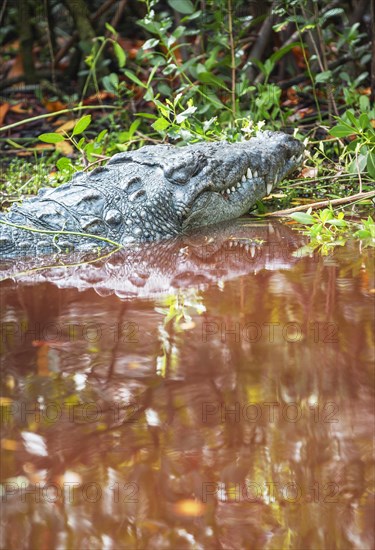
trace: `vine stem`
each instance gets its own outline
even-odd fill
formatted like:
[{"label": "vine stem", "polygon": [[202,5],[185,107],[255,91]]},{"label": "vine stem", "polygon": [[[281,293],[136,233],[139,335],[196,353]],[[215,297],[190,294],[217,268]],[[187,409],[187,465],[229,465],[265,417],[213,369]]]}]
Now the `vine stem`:
[{"label": "vine stem", "polygon": [[83,106],[81,105],[76,107],[62,110],[50,113],[47,113],[26,119],[4,126],[0,128],[0,133],[16,127],[22,125],[38,120],[51,117],[58,116],[62,114],[69,113],[75,111],[80,111],[84,109],[117,109],[117,107],[109,105],[103,105]]},{"label": "vine stem", "polygon": [[73,235],[81,237],[90,238],[105,242],[118,248],[122,248],[122,244],[107,238],[91,234],[78,232],[74,231],[64,230],[47,230],[39,229],[27,226],[20,225],[12,223],[6,220],[0,220],[0,224],[7,225],[19,229],[37,233],[55,235],[57,236],[62,235]]},{"label": "vine stem", "polygon": [[235,49],[233,33],[233,13],[232,0],[228,0],[228,26],[229,42],[231,54],[231,87],[232,109],[232,125],[234,125],[234,121],[236,117],[236,76],[235,53]]},{"label": "vine stem", "polygon": [[293,9],[296,27],[300,41],[301,48],[307,72],[311,82],[315,104],[317,109],[318,114],[320,123],[322,123],[322,118],[319,101],[317,96],[316,89],[315,80],[313,75],[311,69],[307,56],[303,42],[302,35],[297,18],[296,10]]}]

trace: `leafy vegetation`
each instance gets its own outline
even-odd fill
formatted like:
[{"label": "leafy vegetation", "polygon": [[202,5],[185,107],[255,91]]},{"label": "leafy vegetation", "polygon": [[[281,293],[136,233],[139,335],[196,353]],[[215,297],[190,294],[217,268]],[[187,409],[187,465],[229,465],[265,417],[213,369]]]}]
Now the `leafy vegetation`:
[{"label": "leafy vegetation", "polygon": [[335,213],[332,207],[316,212],[312,212],[310,207],[306,213],[302,212],[292,214],[289,216],[303,226],[305,234],[310,237],[310,242],[305,250],[309,252],[316,249],[324,255],[329,254],[335,246],[343,246],[351,235],[361,240],[364,246],[375,246],[375,223],[371,216],[366,219],[359,222],[345,219],[345,214],[342,212]]}]

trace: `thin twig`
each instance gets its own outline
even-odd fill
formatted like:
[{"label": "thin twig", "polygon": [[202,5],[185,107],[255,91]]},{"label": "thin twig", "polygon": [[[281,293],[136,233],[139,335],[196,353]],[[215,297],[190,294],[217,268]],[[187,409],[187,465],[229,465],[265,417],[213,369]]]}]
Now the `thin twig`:
[{"label": "thin twig", "polygon": [[360,144],[357,144],[355,151],[356,163],[356,167],[359,180],[359,191],[361,194],[362,190],[362,182],[361,173],[358,160],[358,155]]},{"label": "thin twig", "polygon": [[[99,158],[98,160],[94,161],[87,166],[84,167],[83,171],[85,171],[92,168],[93,166],[97,164],[106,161],[104,160],[108,160],[112,157],[105,156],[107,157]],[[93,155],[91,156],[95,156],[97,155]]]},{"label": "thin twig", "polygon": [[72,108],[62,110],[50,113],[47,113],[26,119],[10,124],[6,126],[0,127],[0,132],[3,132],[15,127],[32,122],[46,118],[58,116],[65,113],[69,113],[75,111],[83,110],[87,109],[91,110],[96,109],[118,109],[118,107],[109,105],[88,105],[84,106],[80,106]]},{"label": "thin twig", "polygon": [[232,20],[233,12],[232,1],[228,0],[228,26],[229,42],[231,54],[231,87],[232,109],[232,118],[233,124],[236,117],[236,70],[235,53],[235,49],[233,33],[233,18]]},{"label": "thin twig", "polygon": [[328,206],[333,205],[331,206],[348,203],[364,199],[375,197],[375,191],[370,191],[363,193],[358,193],[354,195],[347,197],[336,199],[322,201],[303,205],[292,208],[287,209],[266,214],[265,217],[271,216],[274,217],[283,217],[295,212],[308,210],[310,208],[315,209],[319,209]]}]

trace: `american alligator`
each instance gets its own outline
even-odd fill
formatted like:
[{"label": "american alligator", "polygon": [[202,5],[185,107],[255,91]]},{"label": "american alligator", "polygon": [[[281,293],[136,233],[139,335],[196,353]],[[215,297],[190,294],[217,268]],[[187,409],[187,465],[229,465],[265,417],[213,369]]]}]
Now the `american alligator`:
[{"label": "american alligator", "polygon": [[302,160],[303,144],[284,133],[263,132],[247,141],[231,144],[226,142],[202,143],[181,147],[166,145],[145,146],[137,150],[114,155],[105,167],[99,167],[88,173],[79,171],[69,182],[55,189],[41,188],[37,197],[26,200],[20,205],[14,205],[7,214],[0,216],[0,253],[1,257],[32,256],[58,251],[87,250],[108,246],[109,241],[124,245],[133,242],[155,241],[179,235],[195,227],[205,226],[238,217],[247,212],[254,203],[271,192],[274,186],[298,167]]}]

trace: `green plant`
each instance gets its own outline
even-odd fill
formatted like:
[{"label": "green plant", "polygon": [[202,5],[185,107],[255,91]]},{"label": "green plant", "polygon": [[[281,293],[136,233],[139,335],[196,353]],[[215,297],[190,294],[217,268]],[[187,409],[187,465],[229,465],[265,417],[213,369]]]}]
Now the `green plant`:
[{"label": "green plant", "polygon": [[[56,144],[66,141],[70,142],[80,153],[85,169],[108,158],[102,155],[102,142],[107,133],[106,129],[102,130],[94,140],[87,142],[83,136],[77,141],[76,137],[83,133],[91,123],[91,115],[83,115],[76,123],[70,135],[65,131],[62,133],[57,132],[53,133],[45,133],[40,135],[39,139],[45,143]],[[58,160],[56,164],[59,170],[71,173],[75,170],[71,158],[63,157]]]},{"label": "green plant", "polygon": [[303,232],[310,237],[310,242],[306,252],[317,249],[324,255],[328,254],[337,246],[343,246],[351,235],[363,242],[364,246],[368,246],[375,247],[375,221],[369,216],[367,220],[355,221],[345,220],[345,215],[342,211],[336,215],[332,207],[320,211],[312,212],[310,208],[306,213],[302,212],[297,212],[289,216],[304,227]]},{"label": "green plant", "polygon": [[351,141],[343,146],[341,157],[344,161],[349,173],[357,173],[360,179],[363,173],[367,172],[371,179],[375,180],[375,130],[372,125],[372,117],[375,117],[375,109],[367,112],[362,112],[358,118],[356,118],[354,111],[349,108],[341,118],[337,117],[338,124],[331,129],[329,133],[333,136],[341,139],[346,138]]},{"label": "green plant", "polygon": [[[86,58],[85,61],[89,69],[88,73],[82,92],[81,103],[84,98],[91,82],[93,82],[95,90],[98,94],[99,90],[97,75],[98,64],[102,56],[104,50],[108,45],[112,45],[118,64],[119,68],[122,68],[126,62],[126,55],[123,49],[115,39],[102,36],[97,36],[90,53]],[[110,73],[109,75],[105,75],[102,79],[104,87],[109,91],[114,93],[118,93],[119,80],[117,73]],[[108,23],[106,23],[107,30],[111,32],[113,36],[117,36],[116,30]]]}]

